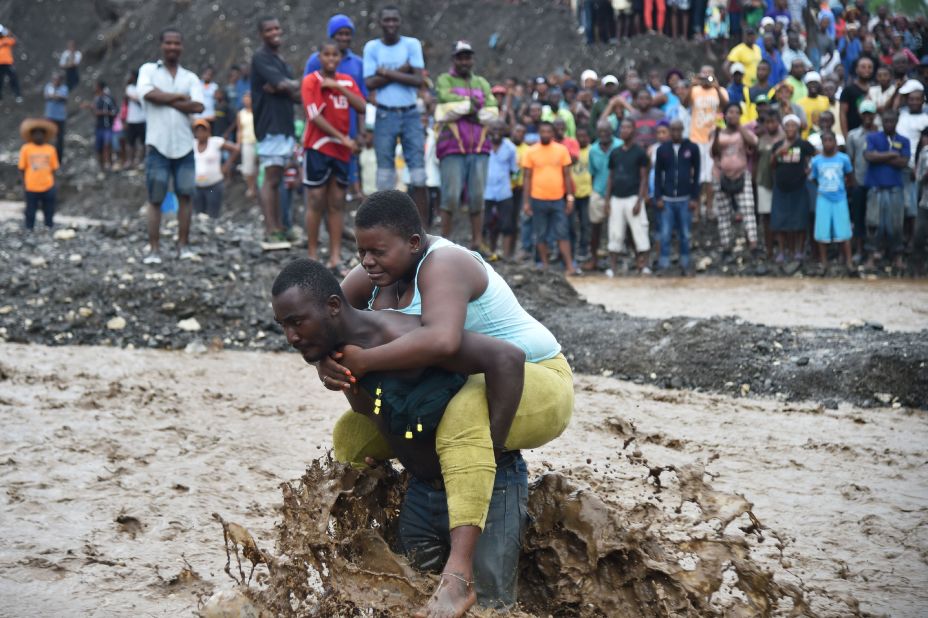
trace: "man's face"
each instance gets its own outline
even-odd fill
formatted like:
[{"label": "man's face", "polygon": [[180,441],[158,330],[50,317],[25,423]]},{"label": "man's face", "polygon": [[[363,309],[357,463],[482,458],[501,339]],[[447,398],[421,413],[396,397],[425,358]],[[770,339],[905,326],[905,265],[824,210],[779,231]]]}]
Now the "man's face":
[{"label": "man's face", "polygon": [[658,89],[662,86],[660,75],[657,71],[653,70],[648,73],[648,82],[652,88]]},{"label": "man's face", "polygon": [[577,129],[577,141],[581,148],[584,148],[590,145],[590,135],[586,129]]},{"label": "man's face", "polygon": [[897,116],[893,113],[886,113],[881,117],[885,133],[890,135],[895,133],[897,122]]},{"label": "man's face", "polygon": [[562,99],[562,95],[560,91],[556,90],[551,90],[548,94],[548,102],[550,107],[555,111],[558,109]]},{"label": "man's face", "polygon": [[578,95],[578,101],[582,104],[584,108],[588,109],[592,108],[593,99],[591,91],[586,90],[582,90]]},{"label": "man's face", "polygon": [[618,84],[614,82],[610,81],[602,86],[603,92],[606,97],[610,98],[616,95],[618,91]]},{"label": "man's face", "polygon": [[182,36],[178,33],[168,32],[163,35],[161,43],[161,50],[163,59],[169,63],[175,63],[178,61],[183,49]]},{"label": "man's face", "polygon": [[598,141],[602,144],[609,145],[612,141],[613,135],[611,127],[607,126],[599,126],[597,130]]},{"label": "man's face", "polygon": [[670,124],[669,131],[671,140],[675,143],[680,143],[683,139],[684,127],[681,121],[675,120]]},{"label": "man's face", "polygon": [[393,10],[385,10],[381,12],[380,23],[384,36],[389,39],[393,39],[398,37],[399,30],[401,23],[401,19],[399,11]]},{"label": "man's face", "polygon": [[833,101],[836,93],[837,87],[834,81],[827,81],[823,86],[822,91],[824,95]]},{"label": "man's face", "polygon": [[771,69],[768,63],[765,62],[758,65],[757,70],[757,80],[761,83],[766,83],[770,75]]},{"label": "man's face", "polygon": [[524,125],[516,125],[513,129],[511,133],[511,140],[514,144],[519,145],[524,141],[525,129]]},{"label": "man's face", "polygon": [[204,83],[208,83],[212,82],[214,74],[212,68],[207,68],[203,70],[201,78]]},{"label": "man's face", "polygon": [[750,31],[745,34],[745,42],[747,46],[752,46],[756,43],[757,37],[756,32]]},{"label": "man's face", "polygon": [[909,62],[907,56],[904,54],[900,53],[893,56],[892,61],[892,69],[896,77],[901,78],[907,76],[909,69]]},{"label": "man's face", "polygon": [[343,27],[338,30],[333,34],[333,38],[337,44],[340,51],[344,51],[350,48],[353,38],[353,32],[351,28]]},{"label": "man's face", "polygon": [[554,139],[555,131],[552,125],[545,124],[540,127],[539,132],[539,136],[541,143],[547,145]]},{"label": "man's face", "polygon": [[892,75],[890,69],[882,65],[876,72],[876,81],[881,87],[885,89],[889,87],[891,83],[892,79]]},{"label": "man's face", "polygon": [[236,83],[241,77],[241,71],[237,68],[231,68],[228,73],[228,80],[230,84]]},{"label": "man's face", "polygon": [[813,97],[818,96],[821,92],[821,83],[817,81],[811,81],[807,83],[808,96]]},{"label": "man's face", "polygon": [[663,143],[667,142],[670,138],[670,129],[666,126],[660,126],[656,128],[656,138],[659,143]]},{"label": "man's face", "polygon": [[545,98],[549,90],[547,82],[535,82],[535,90],[539,97],[543,99]]},{"label": "man's face", "polygon": [[767,116],[764,121],[764,125],[766,132],[770,135],[776,135],[778,131],[779,127],[779,122],[775,116]]},{"label": "man's face", "polygon": [[529,108],[529,115],[530,119],[534,122],[538,122],[540,119],[543,111],[542,106],[538,103],[532,103]]},{"label": "man's face", "polygon": [[764,34],[763,42],[764,40],[764,47],[769,51],[775,49],[775,39],[773,34],[769,32]]},{"label": "man's face", "polygon": [[835,123],[835,119],[833,114],[829,111],[825,111],[820,114],[819,119],[819,125],[822,131],[831,131]]},{"label": "man's face", "polygon": [[799,50],[800,42],[798,34],[794,32],[790,32],[787,36],[787,40],[788,46],[791,50]]},{"label": "man's face", "polygon": [[555,139],[559,141],[565,137],[566,131],[566,124],[563,118],[557,117],[553,122],[554,131]]},{"label": "man's face", "polygon": [[920,90],[906,94],[906,100],[910,113],[918,114],[922,112],[924,101],[924,92]]},{"label": "man's face", "polygon": [[790,75],[797,79],[801,79],[806,71],[806,65],[801,59],[797,59],[792,62],[790,69]]},{"label": "man's face", "polygon": [[828,155],[832,155],[836,151],[837,147],[837,143],[835,135],[831,133],[822,136],[822,144],[824,153]]},{"label": "man's face", "polygon": [[453,58],[453,65],[456,74],[465,77],[469,77],[472,72],[474,64],[474,54],[469,52],[457,53]]},{"label": "man's face", "polygon": [[281,45],[282,33],[282,29],[278,20],[274,19],[263,22],[261,25],[261,37],[265,45],[272,49],[277,49]]},{"label": "man's face", "polygon": [[299,352],[307,363],[316,363],[324,358],[337,347],[339,342],[335,322],[338,312],[336,308],[334,317],[330,306],[319,307],[306,290],[294,285],[271,300],[276,322],[283,328],[288,344]]},{"label": "man's face", "polygon": [[498,145],[502,142],[504,135],[504,131],[502,125],[495,124],[490,127],[489,131],[490,139],[493,144]]},{"label": "man's face", "polygon": [[51,81],[54,86],[57,87],[61,85],[62,81],[61,76],[58,74],[54,74]]},{"label": "man's face", "polygon": [[725,121],[729,128],[736,128],[740,125],[741,113],[740,107],[732,105],[725,112]]},{"label": "man's face", "polygon": [[737,84],[742,84],[743,82],[744,74],[740,72],[736,72],[732,74],[732,76],[733,82]]},{"label": "man's face", "polygon": [[859,78],[863,80],[868,81],[873,77],[873,62],[868,58],[859,58],[857,65],[857,69],[856,73]]},{"label": "man's face", "polygon": [[863,126],[868,127],[873,126],[875,119],[875,114],[871,112],[865,112],[860,114],[862,121]]},{"label": "man's face", "polygon": [[652,99],[650,93],[645,89],[641,89],[636,95],[635,100],[635,104],[638,109],[643,112],[647,111],[651,106]]},{"label": "man's face", "polygon": [[629,144],[633,141],[635,132],[635,128],[634,123],[629,120],[624,120],[620,126],[620,137],[625,144]]}]

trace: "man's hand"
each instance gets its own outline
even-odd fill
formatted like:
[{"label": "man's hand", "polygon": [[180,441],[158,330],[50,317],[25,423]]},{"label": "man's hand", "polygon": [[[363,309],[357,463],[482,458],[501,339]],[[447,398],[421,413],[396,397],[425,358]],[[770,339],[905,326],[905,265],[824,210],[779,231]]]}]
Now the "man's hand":
[{"label": "man's hand", "polygon": [[272,94],[276,93],[276,87],[271,84],[266,82],[263,86],[262,89],[264,92]]},{"label": "man's hand", "polygon": [[656,200],[655,205],[658,210],[662,210],[664,207],[664,200],[661,198]]},{"label": "man's hand", "polygon": [[533,212],[531,207],[530,202],[526,201],[523,204],[523,211],[526,215],[530,217],[533,216]]},{"label": "man's hand", "polygon": [[574,209],[575,199],[573,195],[568,195],[566,199],[566,203],[565,212],[567,216],[571,215]]},{"label": "man's hand", "polygon": [[699,201],[697,200],[690,200],[689,203],[689,208],[691,212],[696,212],[698,211]]},{"label": "man's hand", "polygon": [[632,212],[633,216],[638,216],[641,211],[644,202],[643,198],[639,197],[634,208]]},{"label": "man's hand", "polygon": [[348,148],[353,153],[357,153],[360,149],[356,141],[351,138],[347,136],[343,136],[341,140],[340,140],[342,144]]}]

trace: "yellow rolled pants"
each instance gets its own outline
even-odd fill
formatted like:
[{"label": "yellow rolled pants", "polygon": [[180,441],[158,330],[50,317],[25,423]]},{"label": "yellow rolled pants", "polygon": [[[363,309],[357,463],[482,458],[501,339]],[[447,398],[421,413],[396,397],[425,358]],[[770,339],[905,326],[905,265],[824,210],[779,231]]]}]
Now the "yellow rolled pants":
[{"label": "yellow rolled pants", "polygon": [[[491,440],[489,415],[484,375],[471,375],[462,388],[450,401],[436,430],[436,446],[447,496],[450,528],[468,525],[484,527],[492,494],[496,470],[496,462]],[[523,394],[505,445],[506,450],[530,449],[537,448],[559,436],[569,424],[574,406],[573,378],[572,371],[563,355],[537,363],[526,363]],[[366,457],[382,460],[393,458],[390,447],[373,422],[367,416],[348,410],[336,423],[333,433],[333,446],[337,461],[363,466]]]}]

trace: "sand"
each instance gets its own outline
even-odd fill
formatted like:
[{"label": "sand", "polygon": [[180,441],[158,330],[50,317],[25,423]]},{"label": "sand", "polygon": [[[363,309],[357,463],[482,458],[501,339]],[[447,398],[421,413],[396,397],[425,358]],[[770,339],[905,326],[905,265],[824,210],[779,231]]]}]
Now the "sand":
[{"label": "sand", "polygon": [[[250,529],[261,547],[273,551],[281,482],[296,477],[328,447],[328,433],[344,404],[317,384],[314,371],[293,354],[222,352],[203,355],[90,347],[58,348],[1,344],[0,423],[4,427],[0,471],[4,491],[0,503],[0,603],[10,615],[176,615],[191,611],[212,591],[229,587],[220,525],[210,516],[215,512]],[[559,441],[526,455],[533,473],[564,469],[616,504],[625,498],[621,474],[633,485],[649,475],[648,466],[631,464],[637,455],[656,465],[682,467],[703,462],[715,489],[744,495],[771,537],[779,538],[784,556],[773,557],[805,588],[811,609],[819,615],[872,615],[919,616],[928,602],[928,496],[925,470],[928,417],[903,408],[826,410],[814,405],[656,389],[607,378],[582,376],[577,381],[577,408],[572,425]],[[622,460],[622,474],[606,468]],[[769,563],[772,556],[756,555],[757,564]]]}]

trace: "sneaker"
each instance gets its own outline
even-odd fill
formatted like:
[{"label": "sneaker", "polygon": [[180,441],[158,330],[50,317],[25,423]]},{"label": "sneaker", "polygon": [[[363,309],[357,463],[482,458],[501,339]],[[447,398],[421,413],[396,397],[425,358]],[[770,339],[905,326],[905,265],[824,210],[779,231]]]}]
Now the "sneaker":
[{"label": "sneaker", "polygon": [[640,275],[645,276],[650,276],[652,275],[652,271],[647,265],[640,270]]},{"label": "sneaker", "polygon": [[185,246],[185,247],[181,248],[178,254],[179,259],[184,260],[194,260],[198,257],[196,253],[190,248]]},{"label": "sneaker", "polygon": [[19,104],[23,102],[23,97],[19,96],[15,97],[15,101],[18,105]]},{"label": "sneaker", "polygon": [[285,231],[284,236],[284,240],[288,241],[292,243],[297,242],[301,240],[302,236],[298,228],[292,226]]},{"label": "sneaker", "polygon": [[610,268],[607,268],[604,273],[606,277],[611,279],[615,277],[614,271]]},{"label": "sneaker", "polygon": [[142,263],[146,265],[157,265],[163,263],[159,253],[153,251],[149,251],[143,258]]}]

